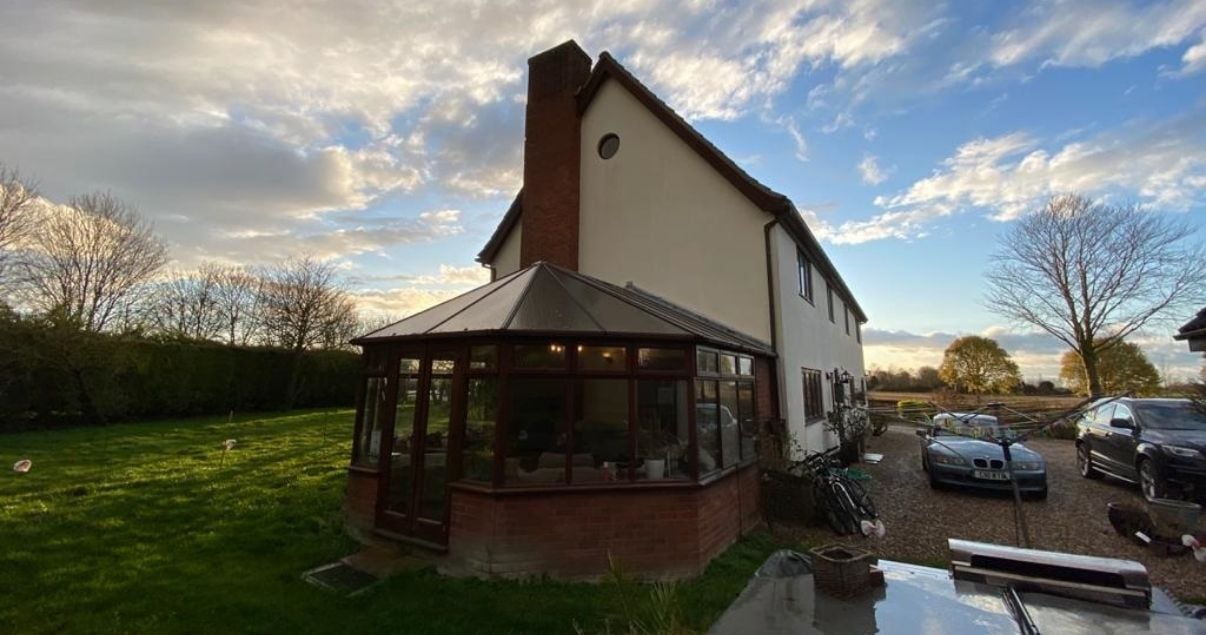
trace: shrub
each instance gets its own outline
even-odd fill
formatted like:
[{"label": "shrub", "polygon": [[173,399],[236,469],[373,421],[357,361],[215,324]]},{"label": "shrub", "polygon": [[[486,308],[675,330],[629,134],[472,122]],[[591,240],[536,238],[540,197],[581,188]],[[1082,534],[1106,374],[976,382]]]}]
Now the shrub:
[{"label": "shrub", "polygon": [[[352,406],[360,370],[359,355],[342,351],[310,351],[297,358],[291,351],[261,347],[232,347],[210,342],[184,341],[156,341],[138,337],[99,334],[41,324],[8,316],[0,316],[0,432],[33,427],[155,417],[185,416],[296,407]],[[295,371],[297,382],[289,381]]]}]

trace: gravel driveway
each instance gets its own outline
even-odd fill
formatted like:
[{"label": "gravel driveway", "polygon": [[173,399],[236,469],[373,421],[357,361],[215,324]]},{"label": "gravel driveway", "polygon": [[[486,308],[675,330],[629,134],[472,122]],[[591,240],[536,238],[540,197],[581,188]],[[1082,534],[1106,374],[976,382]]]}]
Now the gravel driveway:
[{"label": "gravel driveway", "polygon": [[[1016,544],[1011,497],[953,490],[932,491],[920,466],[920,442],[909,429],[893,427],[887,433],[870,441],[866,450],[886,455],[878,465],[860,464],[859,468],[873,475],[868,488],[886,525],[888,534],[878,543],[859,537],[841,539],[875,550],[881,557],[944,567],[948,561],[947,538],[958,538],[1009,545]],[[1146,565],[1153,581],[1187,601],[1201,604],[1206,598],[1206,563],[1198,563],[1189,555],[1167,558],[1157,556],[1117,535],[1107,519],[1106,504],[1114,500],[1143,504],[1136,487],[1111,479],[1093,480],[1081,478],[1076,469],[1074,444],[1070,441],[1037,438],[1026,445],[1043,454],[1048,461],[1049,495],[1046,501],[1025,500],[1023,504],[1033,548],[1136,560]],[[776,533],[784,531],[812,546],[841,540],[826,527],[775,527]]]}]

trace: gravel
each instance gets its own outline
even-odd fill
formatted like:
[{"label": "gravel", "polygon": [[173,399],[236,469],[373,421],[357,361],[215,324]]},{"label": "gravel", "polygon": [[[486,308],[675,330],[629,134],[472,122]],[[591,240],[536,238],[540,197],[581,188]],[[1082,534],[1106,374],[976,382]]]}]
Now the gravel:
[{"label": "gravel", "polygon": [[[882,558],[945,567],[948,561],[947,537],[1010,545],[1017,545],[1012,496],[964,491],[931,489],[920,465],[920,443],[910,429],[893,427],[881,437],[871,439],[866,450],[886,455],[878,465],[861,464],[857,466],[873,477],[867,485],[888,531],[882,540],[837,536],[826,527],[774,525],[775,533],[787,533],[806,544],[817,545],[832,542],[846,542],[874,550]],[[1024,500],[1023,505],[1033,548],[1135,560],[1145,564],[1154,584],[1164,587],[1183,600],[1199,604],[1206,602],[1206,563],[1198,563],[1191,555],[1160,557],[1116,534],[1106,515],[1106,504],[1114,501],[1144,504],[1136,486],[1109,479],[1091,480],[1080,477],[1076,469],[1074,444],[1068,440],[1034,439],[1026,445],[1044,455],[1048,463],[1049,495],[1046,501]],[[1200,536],[1206,524],[1200,519],[1197,532]]]}]

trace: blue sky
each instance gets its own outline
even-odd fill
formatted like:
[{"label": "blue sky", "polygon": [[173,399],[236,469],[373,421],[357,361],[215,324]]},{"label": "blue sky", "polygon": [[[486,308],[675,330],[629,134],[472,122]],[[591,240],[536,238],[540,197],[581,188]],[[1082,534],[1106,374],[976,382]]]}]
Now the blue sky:
[{"label": "blue sky", "polygon": [[[718,2],[641,0],[584,2],[333,2],[284,7],[272,2],[179,2],[150,11],[134,0],[103,3],[19,0],[0,6],[0,161],[36,177],[52,201],[93,189],[109,189],[141,208],[169,242],[178,270],[207,261],[258,264],[307,253],[339,262],[363,311],[398,317],[471,288],[483,279],[474,257],[520,184],[525,58],[572,37],[594,56],[607,49],[755,177],[794,199],[869,314],[867,356],[870,366],[935,364],[954,335],[983,332],[999,337],[1031,377],[1054,375],[1060,346],[989,313],[981,305],[983,273],[997,237],[1051,194],[1073,190],[1108,202],[1131,202],[1187,221],[1206,234],[1206,0],[1149,3],[1075,0],[1034,3],[979,1],[935,3],[900,0]],[[1155,362],[1176,375],[1195,373],[1201,361],[1169,340],[1165,324],[1136,338]]]}]

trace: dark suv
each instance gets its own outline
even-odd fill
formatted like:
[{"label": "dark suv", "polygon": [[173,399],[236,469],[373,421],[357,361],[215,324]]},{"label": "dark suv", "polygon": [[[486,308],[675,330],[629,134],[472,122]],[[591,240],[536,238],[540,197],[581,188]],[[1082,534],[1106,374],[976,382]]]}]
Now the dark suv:
[{"label": "dark suv", "polygon": [[1091,406],[1078,423],[1077,446],[1077,460],[1080,473],[1087,478],[1099,478],[1103,473],[1139,484],[1146,499],[1165,498],[1177,493],[1189,497],[1206,495],[1206,407],[1187,399],[1149,399],[1121,398],[1114,400],[1102,400]]}]

